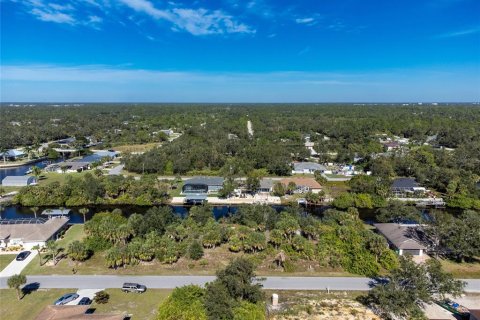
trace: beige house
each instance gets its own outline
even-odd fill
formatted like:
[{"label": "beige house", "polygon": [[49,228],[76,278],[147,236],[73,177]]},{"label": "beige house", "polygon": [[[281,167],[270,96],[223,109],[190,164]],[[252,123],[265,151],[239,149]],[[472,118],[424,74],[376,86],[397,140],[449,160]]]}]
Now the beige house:
[{"label": "beige house", "polygon": [[49,219],[42,223],[6,223],[4,220],[0,227],[0,248],[6,248],[12,246],[21,246],[25,249],[30,250],[37,245],[44,246],[48,240],[56,240],[61,232],[63,230],[67,228],[69,219],[65,217],[58,217]]},{"label": "beige house", "polygon": [[395,223],[378,223],[373,225],[378,229],[376,230],[386,238],[388,242],[399,255],[409,254],[413,256],[422,256],[427,248],[427,247],[418,240],[419,236],[417,225],[407,225]]}]

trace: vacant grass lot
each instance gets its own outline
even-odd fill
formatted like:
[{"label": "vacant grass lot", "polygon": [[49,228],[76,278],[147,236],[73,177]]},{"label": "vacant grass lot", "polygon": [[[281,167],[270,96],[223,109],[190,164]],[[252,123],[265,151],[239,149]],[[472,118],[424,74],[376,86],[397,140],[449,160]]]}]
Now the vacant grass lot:
[{"label": "vacant grass lot", "polygon": [[158,308],[162,301],[166,299],[172,290],[164,289],[149,289],[144,293],[140,294],[134,293],[125,293],[118,289],[106,289],[110,296],[109,303],[101,305],[97,304],[92,304],[92,307],[96,309],[94,313],[124,313],[131,314],[133,319],[143,319],[147,320],[155,318]]},{"label": "vacant grass lot", "polygon": [[140,152],[144,152],[152,149],[162,145],[159,143],[149,143],[145,144],[136,144],[124,145],[114,146],[112,149],[116,151],[123,153]]},{"label": "vacant grass lot", "polygon": [[448,260],[441,260],[442,265],[444,270],[453,274],[456,278],[471,279],[480,279],[480,260],[477,260],[477,262],[469,263],[463,262],[465,263],[458,263]]},{"label": "vacant grass lot", "polygon": [[[159,290],[155,289],[149,290],[143,294],[128,294],[124,293],[119,289],[110,289],[106,291],[111,295],[108,304],[100,305],[94,303],[91,307],[95,309],[94,313],[125,313],[132,314],[132,319],[154,319],[159,305],[168,295],[172,290]],[[22,300],[18,301],[14,290],[10,289],[0,290],[0,319],[4,320],[11,319],[31,320],[35,318],[45,306],[51,304],[62,295],[69,292],[76,292],[76,289],[40,289],[25,296]]]},{"label": "vacant grass lot", "polygon": [[76,289],[40,289],[24,296],[22,300],[18,301],[15,290],[11,289],[2,289],[0,292],[0,319],[4,320],[11,319],[31,320],[35,318],[46,305],[51,304],[63,294],[71,292],[76,292]]},{"label": "vacant grass lot", "polygon": [[9,263],[15,259],[16,255],[14,254],[4,254],[0,255],[0,271],[4,269]]}]

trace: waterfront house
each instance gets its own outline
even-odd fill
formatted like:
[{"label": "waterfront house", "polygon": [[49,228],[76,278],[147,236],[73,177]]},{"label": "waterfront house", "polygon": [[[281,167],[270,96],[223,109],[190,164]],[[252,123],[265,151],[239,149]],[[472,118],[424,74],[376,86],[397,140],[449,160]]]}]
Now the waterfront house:
[{"label": "waterfront house", "polygon": [[418,184],[414,178],[401,177],[403,178],[396,178],[393,182],[391,188],[391,192],[394,197],[405,197],[409,195],[417,194],[418,195],[422,195],[426,192],[426,188],[422,187]]},{"label": "waterfront house", "polygon": [[273,192],[273,187],[275,183],[276,182],[272,179],[264,178],[260,180],[260,186],[258,189],[258,193],[268,193]]},{"label": "waterfront house", "polygon": [[6,176],[2,181],[2,186],[7,187],[20,187],[32,185],[37,183],[36,177],[24,175],[26,176]]},{"label": "waterfront house", "polygon": [[321,185],[314,179],[313,178],[299,177],[293,177],[289,178],[285,178],[280,181],[286,188],[292,182],[294,183],[296,187],[294,191],[292,192],[297,193],[305,193],[310,192],[315,193],[319,193],[322,189]]},{"label": "waterfront house", "polygon": [[182,194],[202,194],[215,193],[219,191],[219,190],[223,188],[224,178],[220,177],[196,177],[185,181],[184,185],[182,188]]},{"label": "waterfront house", "polygon": [[10,160],[12,161],[17,160],[23,158],[27,156],[27,154],[21,150],[15,149],[11,149],[1,153],[0,152],[0,157],[1,159]]},{"label": "waterfront house", "polygon": [[0,248],[4,248],[12,246],[21,246],[27,250],[31,250],[35,245],[45,246],[47,241],[52,240],[56,240],[64,229],[66,229],[68,224],[69,219],[65,217],[59,217],[46,220],[42,219],[34,219],[26,221],[22,220],[0,220]]},{"label": "waterfront house", "polygon": [[413,256],[422,256],[427,248],[419,239],[421,238],[421,233],[418,229],[418,225],[409,225],[394,223],[378,223],[374,225],[378,232],[386,238],[390,246],[400,255],[409,254]]}]

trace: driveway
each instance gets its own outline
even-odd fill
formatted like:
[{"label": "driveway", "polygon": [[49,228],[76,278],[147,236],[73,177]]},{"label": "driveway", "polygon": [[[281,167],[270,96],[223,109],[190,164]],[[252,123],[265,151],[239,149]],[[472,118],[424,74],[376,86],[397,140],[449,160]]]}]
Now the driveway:
[{"label": "driveway", "polygon": [[77,305],[79,302],[83,297],[87,297],[91,300],[93,301],[93,299],[96,293],[105,289],[79,289],[76,293],[80,296],[76,299],[66,304],[67,305]]},{"label": "driveway", "polygon": [[16,274],[20,274],[23,270],[35,257],[38,253],[36,250],[32,250],[34,251],[30,251],[31,253],[25,260],[21,261],[14,260],[8,265],[0,272],[0,277],[9,277]]}]

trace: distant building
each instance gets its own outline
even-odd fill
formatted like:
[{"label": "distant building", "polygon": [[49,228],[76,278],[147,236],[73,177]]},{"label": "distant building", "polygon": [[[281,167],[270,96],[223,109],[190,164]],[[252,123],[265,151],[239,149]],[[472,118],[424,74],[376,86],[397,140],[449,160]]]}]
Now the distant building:
[{"label": "distant building", "polygon": [[37,182],[36,178],[32,176],[6,176],[2,181],[2,186],[15,187],[21,187],[36,184]]},{"label": "distant building", "polygon": [[387,240],[390,246],[400,255],[409,254],[415,256],[422,256],[427,248],[423,245],[419,239],[421,235],[417,228],[417,225],[405,225],[394,223],[379,223],[374,225],[380,234],[382,234]]},{"label": "distant building", "polygon": [[410,195],[417,194],[422,195],[426,192],[426,188],[422,187],[418,184],[414,178],[408,178],[402,177],[404,178],[398,178],[393,181],[391,188],[391,193],[396,197],[404,197],[408,195]]},{"label": "distant building", "polygon": [[172,129],[163,129],[159,131],[162,132],[168,136],[172,135],[174,132]]},{"label": "distant building", "polygon": [[399,142],[395,141],[392,141],[384,143],[385,148],[386,146],[387,151],[392,151],[400,148],[400,146],[401,146]]},{"label": "distant building", "polygon": [[196,177],[185,181],[184,185],[182,188],[182,194],[198,194],[215,193],[222,189],[224,180],[222,177]]},{"label": "distant building", "polygon": [[271,179],[265,178],[264,178],[260,180],[260,187],[258,188],[258,192],[261,193],[268,193],[273,192],[273,187],[275,183],[275,181]]},{"label": "distant building", "polygon": [[4,157],[7,160],[15,160],[26,157],[27,155],[26,153],[21,150],[15,149],[11,149],[1,153],[0,152],[0,157],[3,161]]},{"label": "distant building", "polygon": [[295,162],[294,161],[293,166],[292,174],[313,174],[316,172],[314,171],[319,171],[323,173],[326,169],[326,167],[320,164],[312,162]]},{"label": "distant building", "polygon": [[63,229],[66,229],[69,219],[65,217],[59,217],[47,220],[43,223],[10,223],[10,221],[0,221],[0,247],[21,246],[25,249],[30,250],[36,245],[45,246],[48,240],[56,240]]},{"label": "distant building", "polygon": [[293,177],[291,178],[286,178],[281,180],[280,182],[286,187],[288,186],[290,182],[291,182],[295,183],[296,187],[296,188],[293,193],[305,193],[310,192],[315,193],[319,193],[322,189],[321,185],[314,179],[312,178]]}]

